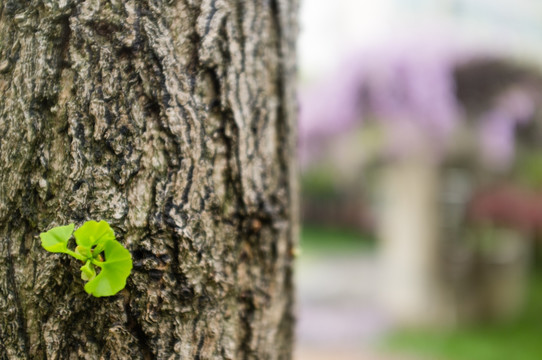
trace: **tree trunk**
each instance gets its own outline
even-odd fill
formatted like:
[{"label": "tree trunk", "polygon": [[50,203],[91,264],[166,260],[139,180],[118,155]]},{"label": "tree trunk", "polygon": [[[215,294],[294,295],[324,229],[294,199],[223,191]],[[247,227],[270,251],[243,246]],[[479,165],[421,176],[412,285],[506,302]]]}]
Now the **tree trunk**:
[{"label": "tree trunk", "polygon": [[[292,256],[295,245],[295,192],[292,159],[295,132],[294,53],[296,0],[235,1],[231,0],[85,0],[0,0],[0,267],[0,359],[286,359],[291,357],[293,316]],[[38,233],[73,221],[78,226],[89,219],[109,221],[121,243],[131,251],[135,265],[125,289],[111,298],[94,298],[84,292],[77,261],[65,255],[48,253],[41,248]]]}]

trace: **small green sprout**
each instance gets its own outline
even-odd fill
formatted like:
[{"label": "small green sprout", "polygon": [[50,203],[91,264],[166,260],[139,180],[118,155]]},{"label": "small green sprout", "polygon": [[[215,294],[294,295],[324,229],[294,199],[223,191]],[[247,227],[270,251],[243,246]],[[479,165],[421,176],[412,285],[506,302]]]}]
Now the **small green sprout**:
[{"label": "small green sprout", "polygon": [[[52,228],[48,231],[40,234],[41,244],[45,250],[55,253],[66,253],[85,263],[81,268],[81,278],[87,282],[84,287],[86,292],[96,297],[110,296],[114,295],[124,288],[132,267],[131,253],[116,240],[114,232],[106,221],[92,221],[86,222],[74,232],[74,224]],[[73,232],[77,246],[73,252],[67,246]],[[98,273],[95,267],[100,268]]]}]

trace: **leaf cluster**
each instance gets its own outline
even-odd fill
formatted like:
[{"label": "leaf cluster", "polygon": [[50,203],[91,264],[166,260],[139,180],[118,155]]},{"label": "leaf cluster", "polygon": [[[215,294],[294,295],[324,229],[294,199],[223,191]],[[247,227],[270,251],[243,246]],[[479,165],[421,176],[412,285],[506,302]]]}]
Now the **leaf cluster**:
[{"label": "leaf cluster", "polygon": [[[116,240],[114,232],[106,221],[99,222],[93,221],[86,222],[74,232],[74,224],[63,226],[55,227],[46,232],[40,234],[42,247],[49,252],[58,253],[64,253],[72,256],[84,263],[81,267],[81,278],[87,282],[84,287],[86,292],[96,297],[113,296],[126,286],[126,280],[130,273],[133,265],[130,252]],[[68,249],[68,242],[73,233],[77,245],[74,251]]]}]

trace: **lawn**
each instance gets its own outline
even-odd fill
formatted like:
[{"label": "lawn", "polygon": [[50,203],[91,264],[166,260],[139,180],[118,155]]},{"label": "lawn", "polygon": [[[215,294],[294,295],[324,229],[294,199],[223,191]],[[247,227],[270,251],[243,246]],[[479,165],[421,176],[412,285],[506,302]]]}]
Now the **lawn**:
[{"label": "lawn", "polygon": [[301,230],[300,245],[302,254],[319,255],[352,253],[370,251],[374,249],[375,243],[371,236],[363,235],[358,231],[351,229],[318,226],[312,225],[304,225]]},{"label": "lawn", "polygon": [[528,303],[524,312],[517,321],[506,324],[499,324],[458,329],[454,331],[409,331],[396,332],[385,341],[385,348],[397,353],[406,353],[423,357],[428,359],[449,360],[538,360],[542,359],[542,275],[533,276]]}]

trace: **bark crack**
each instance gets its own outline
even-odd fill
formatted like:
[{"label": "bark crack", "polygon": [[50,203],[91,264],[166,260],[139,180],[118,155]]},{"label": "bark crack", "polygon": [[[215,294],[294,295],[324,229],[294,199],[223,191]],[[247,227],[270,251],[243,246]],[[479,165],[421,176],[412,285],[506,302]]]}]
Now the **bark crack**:
[{"label": "bark crack", "polygon": [[131,292],[130,292],[124,305],[124,309],[127,317],[127,326],[130,331],[137,340],[144,360],[155,360],[156,358],[148,341],[148,337],[145,332],[139,320],[137,315],[135,314],[131,304],[132,296]]},{"label": "bark crack", "polygon": [[11,236],[12,238],[10,226],[8,224],[8,234],[6,237],[7,259],[7,276],[9,284],[12,290],[12,293],[17,310],[17,321],[19,338],[23,340],[21,346],[26,358],[30,358],[30,341],[26,326],[26,320],[23,307],[21,302],[15,277],[14,261],[12,256],[11,249],[12,243]]}]

